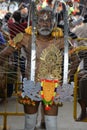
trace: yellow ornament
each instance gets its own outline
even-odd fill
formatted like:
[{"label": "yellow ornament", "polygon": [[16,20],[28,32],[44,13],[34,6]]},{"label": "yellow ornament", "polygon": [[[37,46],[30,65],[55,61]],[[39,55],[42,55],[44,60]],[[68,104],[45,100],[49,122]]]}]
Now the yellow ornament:
[{"label": "yellow ornament", "polygon": [[62,37],[63,37],[63,32],[61,28],[54,28],[52,32],[52,36],[55,37],[59,38]]},{"label": "yellow ornament", "polygon": [[[54,28],[52,32],[52,36],[58,38],[63,37],[63,32],[61,28]],[[28,26],[25,30],[25,34],[26,33],[30,35],[32,35],[32,26]],[[36,33],[37,35],[37,32]]]},{"label": "yellow ornament", "polygon": [[32,35],[32,26],[30,26],[26,28],[25,31],[27,34]]}]

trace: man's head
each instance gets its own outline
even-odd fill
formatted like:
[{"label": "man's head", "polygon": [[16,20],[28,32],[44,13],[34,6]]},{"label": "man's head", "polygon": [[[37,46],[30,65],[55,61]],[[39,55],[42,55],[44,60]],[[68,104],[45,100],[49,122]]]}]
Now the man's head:
[{"label": "man's head", "polygon": [[21,16],[22,18],[26,18],[28,15],[28,6],[30,5],[23,3],[19,6],[20,13],[21,11]]},{"label": "man's head", "polygon": [[54,19],[53,15],[54,17],[52,9],[48,7],[47,7],[45,8],[44,8],[39,11],[38,12],[38,16],[37,25],[37,29],[40,35],[46,36],[51,34],[49,33],[53,32],[52,31],[54,24]]},{"label": "man's head", "polygon": [[20,23],[21,18],[21,14],[20,11],[16,11],[13,13],[13,17],[15,21],[16,22]]}]

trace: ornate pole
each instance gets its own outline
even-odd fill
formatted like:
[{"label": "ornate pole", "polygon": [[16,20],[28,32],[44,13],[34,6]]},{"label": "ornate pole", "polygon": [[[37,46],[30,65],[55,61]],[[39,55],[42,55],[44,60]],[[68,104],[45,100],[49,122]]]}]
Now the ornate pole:
[{"label": "ornate pole", "polygon": [[64,0],[56,0],[54,5],[54,9],[53,10],[55,15],[56,8],[57,8],[59,3],[61,2],[63,7],[63,11],[64,25],[64,61],[63,68],[64,66],[63,73],[63,84],[67,84],[68,80],[68,61],[69,63],[68,54],[68,28],[69,30],[68,21],[68,12],[66,2],[65,4]]},{"label": "ornate pole", "polygon": [[36,0],[32,0],[31,5],[32,5],[31,9],[32,7],[31,13],[32,11],[32,38],[31,51],[31,68],[30,79],[31,81],[35,81],[35,74],[36,60],[36,33],[35,35],[36,31],[36,14],[35,16],[36,11],[35,8],[36,10],[35,1]]},{"label": "ornate pole", "polygon": [[62,3],[63,7],[63,11],[64,21],[64,65],[63,78],[63,84],[67,84],[68,82],[68,64],[69,60],[68,53],[68,45],[69,47],[68,42],[68,28],[69,30],[68,21],[68,13],[66,4],[64,2]]}]

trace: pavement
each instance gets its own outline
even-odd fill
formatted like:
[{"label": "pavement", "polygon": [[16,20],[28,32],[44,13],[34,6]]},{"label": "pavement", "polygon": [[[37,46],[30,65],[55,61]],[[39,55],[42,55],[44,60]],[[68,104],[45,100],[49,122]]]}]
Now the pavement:
[{"label": "pavement", "polygon": [[[59,107],[58,120],[58,130],[87,130],[87,122],[76,122],[73,117],[73,102],[65,102],[62,107]],[[7,116],[6,129],[4,130],[23,130],[24,128],[24,116]],[[12,98],[9,98],[6,104],[0,104],[0,113],[4,111],[4,110],[9,112],[20,111],[18,112],[23,112],[23,106],[17,103],[16,104],[16,99],[11,97]],[[3,116],[0,115],[0,130],[3,130],[3,126],[4,122],[3,120]],[[78,103],[77,105],[78,111],[78,115],[80,112],[80,107]],[[37,128],[37,130],[44,130],[46,129],[41,129]]]}]

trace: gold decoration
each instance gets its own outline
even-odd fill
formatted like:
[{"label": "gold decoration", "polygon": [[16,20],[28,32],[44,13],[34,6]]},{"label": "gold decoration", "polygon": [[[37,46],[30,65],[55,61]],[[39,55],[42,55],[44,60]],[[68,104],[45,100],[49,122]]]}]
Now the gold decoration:
[{"label": "gold decoration", "polygon": [[54,28],[52,32],[52,36],[55,37],[59,38],[62,37],[63,37],[63,32],[61,28]]},{"label": "gold decoration", "polygon": [[28,26],[25,30],[26,33],[30,35],[32,35],[32,26]]},{"label": "gold decoration", "polygon": [[40,63],[38,73],[39,71],[38,75],[38,79],[49,79],[47,78],[52,79],[56,79],[60,80],[61,78],[61,74],[62,70],[61,65],[62,67],[62,56],[60,50],[55,46],[57,45],[52,44],[50,45],[45,49],[42,51],[40,58]]},{"label": "gold decoration", "polygon": [[22,41],[23,37],[23,33],[18,33],[13,39],[14,43],[17,44],[17,43]]},{"label": "gold decoration", "polygon": [[18,33],[13,39],[13,40],[11,39],[8,41],[8,45],[16,49],[18,48],[17,45],[17,43],[21,42],[23,38],[23,33]]},{"label": "gold decoration", "polygon": [[13,40],[9,40],[8,43],[10,47],[11,45],[11,47],[16,49],[16,45]]}]

